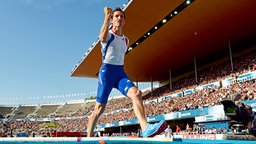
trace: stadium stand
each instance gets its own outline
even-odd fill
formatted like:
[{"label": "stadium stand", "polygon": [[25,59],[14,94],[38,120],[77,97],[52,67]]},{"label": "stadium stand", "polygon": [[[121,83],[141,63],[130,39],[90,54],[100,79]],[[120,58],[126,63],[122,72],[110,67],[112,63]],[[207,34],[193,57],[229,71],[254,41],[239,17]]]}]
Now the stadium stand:
[{"label": "stadium stand", "polygon": [[10,106],[0,106],[0,115],[1,115],[5,118],[7,114],[10,114],[13,110],[14,107]]},{"label": "stadium stand", "polygon": [[47,117],[52,114],[57,110],[60,105],[61,107],[61,104],[44,104],[42,105],[41,105],[39,109],[35,112],[35,117]]},{"label": "stadium stand", "polygon": [[20,106],[16,108],[14,112],[14,116],[13,119],[15,119],[26,118],[29,114],[34,112],[36,109],[36,105],[26,106],[28,105],[20,105]]},{"label": "stadium stand", "polygon": [[55,115],[58,116],[65,116],[63,115],[71,116],[71,114],[75,113],[77,111],[82,107],[84,103],[67,103],[65,104],[59,109],[55,112]]}]

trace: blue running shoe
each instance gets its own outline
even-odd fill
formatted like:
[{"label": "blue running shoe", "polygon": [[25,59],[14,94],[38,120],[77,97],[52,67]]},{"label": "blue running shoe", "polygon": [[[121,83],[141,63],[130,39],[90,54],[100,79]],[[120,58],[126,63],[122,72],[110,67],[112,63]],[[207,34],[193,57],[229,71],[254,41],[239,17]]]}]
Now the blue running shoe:
[{"label": "blue running shoe", "polygon": [[163,120],[162,120],[158,123],[152,124],[148,124],[145,129],[145,130],[142,131],[142,134],[144,138],[149,137],[154,137],[154,136],[159,134],[163,132],[166,128],[167,123]]}]

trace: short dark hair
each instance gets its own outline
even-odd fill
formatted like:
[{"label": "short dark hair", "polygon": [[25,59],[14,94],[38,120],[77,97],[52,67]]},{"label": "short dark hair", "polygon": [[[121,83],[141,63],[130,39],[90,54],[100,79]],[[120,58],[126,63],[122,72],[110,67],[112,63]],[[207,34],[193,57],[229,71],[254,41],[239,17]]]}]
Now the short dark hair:
[{"label": "short dark hair", "polygon": [[[113,9],[112,16],[113,16],[113,13],[117,11],[119,11],[123,13],[124,17],[125,20],[125,12],[119,7],[117,7],[114,11]],[[112,18],[113,18],[114,17],[112,17]]]}]

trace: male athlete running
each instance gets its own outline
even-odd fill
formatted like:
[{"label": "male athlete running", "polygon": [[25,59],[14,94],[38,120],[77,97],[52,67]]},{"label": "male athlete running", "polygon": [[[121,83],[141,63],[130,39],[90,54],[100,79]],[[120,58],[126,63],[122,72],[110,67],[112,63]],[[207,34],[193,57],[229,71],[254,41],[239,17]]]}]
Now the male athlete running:
[{"label": "male athlete running", "polygon": [[[95,107],[92,113],[89,118],[87,130],[87,135],[88,137],[92,136],[93,131],[100,116],[104,111],[107,103],[110,92],[114,88],[118,89],[122,94],[128,96],[132,101],[134,112],[140,124],[142,131],[143,137],[152,137],[163,132],[166,127],[166,122],[163,120],[158,123],[152,124],[147,123],[146,119],[143,105],[142,100],[142,93],[127,76],[124,70],[124,57],[128,47],[129,41],[127,37],[123,35],[122,30],[125,23],[125,14],[119,7],[113,11],[111,8],[106,7],[104,8],[105,18],[103,24],[100,31],[100,36],[99,36],[101,44],[102,60],[102,65],[98,77],[98,86],[97,97]],[[110,28],[109,27],[110,22],[112,24]]]}]

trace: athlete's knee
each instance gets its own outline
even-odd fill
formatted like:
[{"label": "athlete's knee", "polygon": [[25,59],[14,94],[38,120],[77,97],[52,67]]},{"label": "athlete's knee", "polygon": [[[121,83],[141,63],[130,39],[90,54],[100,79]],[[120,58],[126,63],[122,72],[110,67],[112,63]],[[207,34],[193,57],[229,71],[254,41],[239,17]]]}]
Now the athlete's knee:
[{"label": "athlete's knee", "polygon": [[105,104],[96,104],[94,111],[91,113],[95,116],[98,117],[104,112],[105,108]]},{"label": "athlete's knee", "polygon": [[142,98],[142,92],[138,89],[136,89],[135,94],[134,92],[135,97]]},{"label": "athlete's knee", "polygon": [[130,91],[129,89],[129,95],[128,96],[132,99],[141,99],[142,97],[142,92],[138,89],[135,87],[133,87],[133,89],[132,87]]}]

